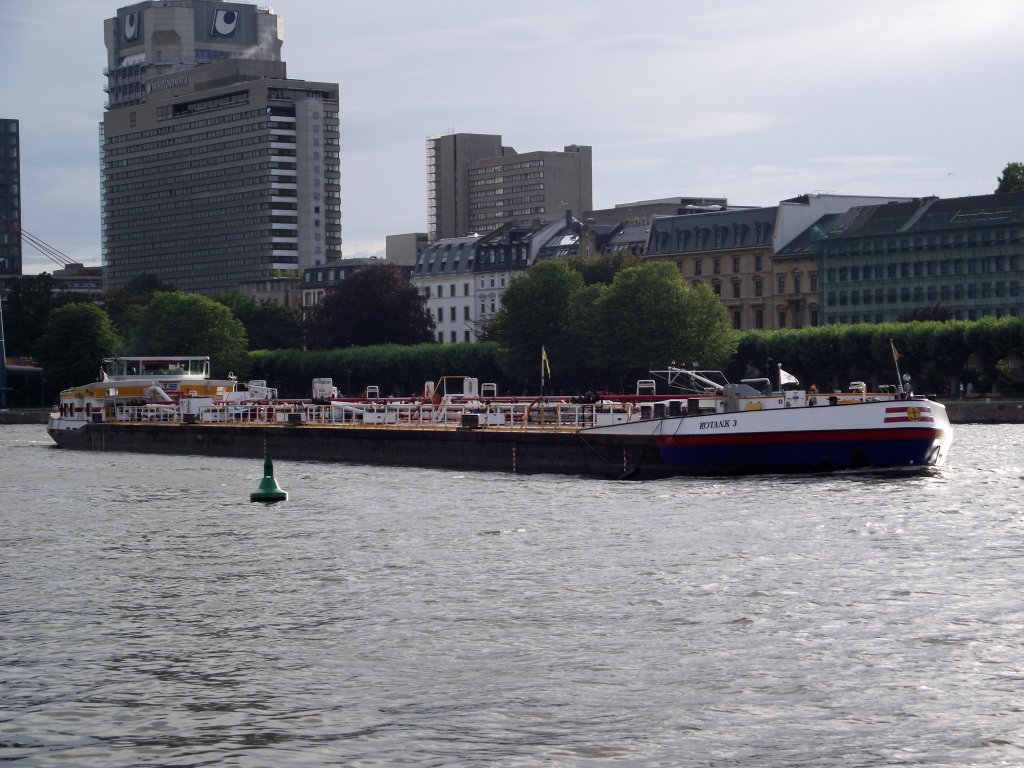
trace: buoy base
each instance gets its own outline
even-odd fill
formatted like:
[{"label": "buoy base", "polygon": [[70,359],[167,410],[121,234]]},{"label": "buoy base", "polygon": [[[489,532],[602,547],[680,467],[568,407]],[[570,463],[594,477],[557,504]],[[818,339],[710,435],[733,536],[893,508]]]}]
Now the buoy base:
[{"label": "buoy base", "polygon": [[287,492],[281,491],[274,493],[264,493],[256,491],[250,494],[250,502],[254,502],[275,503],[287,500],[288,496]]},{"label": "buoy base", "polygon": [[250,502],[254,502],[275,503],[287,500],[288,496],[287,492],[282,490],[273,476],[273,467],[269,452],[268,450],[265,454],[264,476],[259,485],[258,489],[250,494]]}]

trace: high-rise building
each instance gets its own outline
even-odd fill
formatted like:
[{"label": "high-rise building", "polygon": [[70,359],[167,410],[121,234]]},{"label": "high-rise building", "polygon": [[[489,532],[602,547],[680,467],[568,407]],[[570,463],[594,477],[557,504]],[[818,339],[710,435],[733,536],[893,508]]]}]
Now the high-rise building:
[{"label": "high-rise building", "polygon": [[15,119],[0,119],[0,217],[8,221],[12,228],[0,225],[0,276],[22,275],[22,254],[20,228],[21,224],[20,167],[20,146],[19,121]]},{"label": "high-rise building", "polygon": [[469,134],[450,134],[427,138],[428,236],[431,242],[441,238],[460,237],[474,233],[485,234],[505,224],[535,224],[564,216],[565,210],[580,211],[592,209],[592,150],[590,146],[568,145],[561,151],[538,151],[518,154],[513,148],[502,146],[501,135]]},{"label": "high-rise building", "polygon": [[187,292],[211,293],[236,289],[240,284],[279,278],[297,278],[300,271],[341,257],[339,101],[338,84],[288,79],[281,53],[282,21],[267,7],[209,0],[149,0],[118,9],[116,17],[105,20],[108,105],[101,128],[104,279],[107,289],[120,287],[138,274],[149,273]]}]

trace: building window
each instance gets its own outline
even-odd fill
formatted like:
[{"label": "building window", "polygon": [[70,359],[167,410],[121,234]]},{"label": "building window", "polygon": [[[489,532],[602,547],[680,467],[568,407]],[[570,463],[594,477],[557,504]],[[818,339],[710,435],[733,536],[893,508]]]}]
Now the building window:
[{"label": "building window", "polygon": [[754,315],[755,327],[759,329],[764,328],[764,311],[760,309],[756,309]]},{"label": "building window", "polygon": [[437,316],[438,322],[443,322],[444,319],[443,314],[443,307],[439,307],[437,312],[438,316],[438,318]]},{"label": "building window", "polygon": [[713,261],[713,273],[717,275],[721,273],[721,259],[716,257]]},{"label": "building window", "polygon": [[740,257],[733,257],[732,272],[736,273],[740,272]]},{"label": "building window", "polygon": [[470,308],[467,304],[464,307],[464,320],[469,321],[470,319]]},{"label": "building window", "polygon": [[778,275],[778,292],[780,295],[786,292],[786,275]]},{"label": "building window", "polygon": [[817,273],[812,273],[810,276],[810,289],[813,293],[818,291],[818,277]]},{"label": "building window", "polygon": [[741,329],[741,312],[737,310],[733,312],[733,329]]},{"label": "building window", "polygon": [[763,281],[757,279],[754,284],[754,293],[755,297],[763,297]]},{"label": "building window", "polygon": [[696,259],[694,263],[694,276],[698,276],[702,275],[702,263],[701,259]]},{"label": "building window", "polygon": [[[455,322],[456,318],[456,307],[452,306],[451,308],[450,306],[450,320],[451,322]],[[454,342],[454,337],[453,340]]]},{"label": "building window", "polygon": [[798,275],[794,275],[794,290],[796,293],[800,293],[802,288],[802,275],[796,274]]},{"label": "building window", "polygon": [[732,292],[733,298],[737,299],[740,298],[741,286],[740,282],[732,282]]},{"label": "building window", "polygon": [[785,310],[781,310],[778,314],[778,325],[777,327],[781,329],[786,327],[786,314]]},{"label": "building window", "polygon": [[438,331],[437,334],[437,340],[439,343],[443,343],[444,339],[443,331]]},{"label": "building window", "polygon": [[755,271],[761,271],[763,268],[763,254],[755,254]]}]

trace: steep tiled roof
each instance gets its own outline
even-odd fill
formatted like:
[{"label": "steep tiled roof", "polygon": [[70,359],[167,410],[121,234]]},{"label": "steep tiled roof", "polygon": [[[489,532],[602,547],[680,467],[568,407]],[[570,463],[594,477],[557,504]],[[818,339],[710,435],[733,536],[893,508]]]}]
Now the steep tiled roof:
[{"label": "steep tiled roof", "polygon": [[816,221],[813,225],[802,232],[783,248],[776,252],[775,256],[781,258],[814,257],[815,253],[815,243],[827,234],[836,221],[840,219],[843,214],[826,214]]},{"label": "steep tiled roof", "polygon": [[905,202],[851,208],[830,225],[827,234],[831,239],[902,233],[919,233],[949,229],[1024,223],[1024,193],[1009,193],[941,199],[932,197]]},{"label": "steep tiled roof", "polygon": [[651,239],[648,255],[669,254],[770,245],[778,206],[749,209],[732,209],[720,212],[662,217],[657,217],[651,221]]}]

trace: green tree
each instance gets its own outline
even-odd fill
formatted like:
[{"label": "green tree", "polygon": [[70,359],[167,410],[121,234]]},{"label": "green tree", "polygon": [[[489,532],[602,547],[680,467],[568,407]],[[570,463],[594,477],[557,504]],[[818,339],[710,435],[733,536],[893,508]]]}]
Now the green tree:
[{"label": "green tree", "polygon": [[174,286],[161,280],[156,274],[142,273],[134,277],[122,287],[108,291],[104,297],[104,305],[110,317],[123,336],[128,336],[137,321],[142,309],[159,292],[173,292],[177,290]]},{"label": "green tree", "polygon": [[998,180],[998,185],[995,191],[996,194],[1000,194],[1024,191],[1024,163],[1018,162],[1011,162],[1007,164]]},{"label": "green tree", "polygon": [[48,315],[39,347],[39,360],[43,367],[47,387],[57,392],[68,387],[97,380],[101,360],[119,351],[121,341],[107,313],[95,305],[87,303],[74,303],[52,310]]},{"label": "green tree", "polygon": [[228,307],[207,297],[179,292],[160,292],[142,309],[130,343],[130,352],[139,355],[210,355],[213,374],[223,376],[229,371],[237,371],[241,377],[248,372],[247,342],[245,329],[241,321],[235,318]]},{"label": "green tree", "polygon": [[606,293],[597,304],[598,327],[605,370],[615,373],[627,382],[644,376],[653,368],[660,368],[671,362],[686,363],[697,361],[702,365],[713,367],[725,364],[736,349],[736,334],[727,326],[725,310],[717,296],[706,285],[692,286],[686,284],[675,265],[665,262],[654,262],[624,270],[617,275]]},{"label": "green tree", "polygon": [[552,260],[542,262],[514,278],[502,295],[501,306],[495,318],[496,335],[503,352],[503,365],[510,375],[524,384],[538,381],[542,346],[553,365],[552,381],[565,385],[560,362],[566,358],[563,331],[563,314],[573,293],[584,286],[582,275],[563,260]]},{"label": "green tree", "polygon": [[559,375],[557,381],[568,390],[583,391],[611,388],[620,379],[616,376],[609,376],[604,366],[600,335],[597,331],[601,322],[598,310],[599,304],[610,288],[603,283],[588,284],[570,294],[562,315],[562,337],[557,353]]},{"label": "green tree", "polygon": [[432,340],[435,323],[427,308],[426,299],[404,276],[397,266],[386,264],[369,265],[356,271],[325,297],[312,314],[307,330],[309,347],[323,349],[382,344],[416,344]]},{"label": "green tree", "polygon": [[573,257],[569,261],[570,265],[582,274],[585,284],[611,284],[616,274],[626,268],[639,265],[642,261],[639,257],[622,251],[608,254],[602,254],[593,259],[586,259],[580,256]]},{"label": "green tree", "polygon": [[301,348],[303,339],[303,323],[301,313],[296,309],[284,306],[270,300],[259,302],[250,296],[238,293],[225,293],[214,297],[215,300],[230,308],[235,317],[239,319],[245,326],[250,350],[260,350]]},{"label": "green tree", "polygon": [[978,379],[974,380],[975,388],[984,391],[996,391],[1001,373],[1000,364],[1011,350],[1019,353],[1021,349],[1021,322],[1019,318],[1000,318],[984,317],[976,322],[970,324],[966,330],[966,342],[972,358],[977,364]]},{"label": "green tree", "polygon": [[45,326],[47,317],[51,310],[79,299],[73,295],[57,288],[56,280],[46,272],[36,275],[30,275],[8,280],[3,287],[3,315],[7,356],[35,357]]}]

